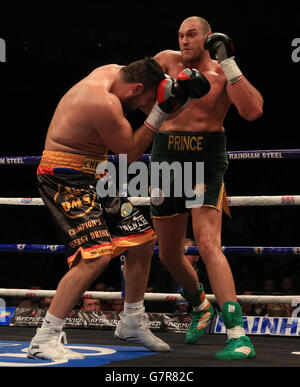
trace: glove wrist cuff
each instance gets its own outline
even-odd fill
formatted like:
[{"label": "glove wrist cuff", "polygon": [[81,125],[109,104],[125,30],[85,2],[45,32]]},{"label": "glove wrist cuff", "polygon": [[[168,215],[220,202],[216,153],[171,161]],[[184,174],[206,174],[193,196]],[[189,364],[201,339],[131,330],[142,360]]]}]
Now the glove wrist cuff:
[{"label": "glove wrist cuff", "polygon": [[158,105],[157,102],[153,107],[147,118],[144,123],[147,127],[153,131],[157,132],[165,120],[167,118],[168,114],[162,111]]},{"label": "glove wrist cuff", "polygon": [[244,77],[241,71],[237,65],[234,59],[234,57],[230,57],[220,62],[220,65],[224,73],[226,78],[230,84],[233,84],[237,82]]}]

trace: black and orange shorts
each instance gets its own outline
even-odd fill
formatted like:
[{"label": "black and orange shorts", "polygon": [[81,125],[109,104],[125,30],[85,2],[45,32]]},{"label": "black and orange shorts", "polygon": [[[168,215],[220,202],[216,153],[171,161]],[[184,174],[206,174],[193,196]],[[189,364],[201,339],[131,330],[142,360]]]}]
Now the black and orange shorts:
[{"label": "black and orange shorts", "polygon": [[120,196],[100,198],[97,193],[96,186],[99,179],[104,177],[96,175],[97,164],[105,159],[96,159],[86,156],[62,152],[44,151],[41,161],[37,171],[38,187],[41,197],[49,211],[63,242],[67,249],[68,263],[70,268],[79,258],[86,259],[92,259],[107,255],[118,256],[130,247],[141,245],[156,239],[156,236],[149,222],[139,210],[126,198]]}]

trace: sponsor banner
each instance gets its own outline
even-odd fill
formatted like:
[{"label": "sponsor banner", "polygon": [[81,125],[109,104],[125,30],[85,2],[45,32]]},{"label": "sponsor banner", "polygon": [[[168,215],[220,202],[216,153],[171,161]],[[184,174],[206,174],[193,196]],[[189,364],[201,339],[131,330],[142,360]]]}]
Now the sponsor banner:
[{"label": "sponsor banner", "polygon": [[287,157],[288,157],[288,152],[280,151],[281,150],[277,151],[250,151],[242,152],[244,151],[232,152],[228,152],[228,156],[229,160],[251,160],[256,159],[260,160],[267,159],[283,159]]},{"label": "sponsor banner", "polygon": [[[253,335],[263,335],[286,336],[300,336],[300,318],[276,317],[244,316],[244,325],[246,334]],[[212,333],[219,334],[226,334],[226,329],[224,323],[220,317],[221,316],[216,316],[214,323],[214,328],[212,329]]]},{"label": "sponsor banner", "polygon": [[[76,310],[68,315],[64,328],[84,328],[93,329],[114,330],[116,327],[120,318],[120,314],[113,311],[86,311]],[[152,313],[147,313],[149,320],[149,328],[154,332],[162,332],[185,333],[189,326],[191,319],[191,314],[174,314]],[[40,327],[47,311],[43,310],[34,310],[22,308],[17,308],[15,313],[10,322],[10,326],[27,327]],[[211,329],[210,324],[205,331],[210,334]]]},{"label": "sponsor banner", "polygon": [[[255,335],[295,336],[300,336],[300,319],[291,317],[264,317],[244,316],[244,325],[246,334]],[[110,330],[114,330],[120,319],[120,314],[113,311],[84,311],[76,310],[69,314],[66,320],[65,328],[80,328]],[[191,318],[191,314],[147,313],[149,320],[149,328],[154,332],[185,333],[189,326]],[[20,308],[7,308],[2,317],[6,320],[0,325],[6,325],[22,327],[40,327],[47,311],[41,309],[35,310]],[[216,315],[206,329],[206,334],[226,334],[226,328],[220,316]]]},{"label": "sponsor banner", "polygon": [[0,307],[0,325],[3,326],[7,326],[11,323],[10,322],[14,315],[16,308],[14,307]]},{"label": "sponsor banner", "polygon": [[11,320],[9,325],[11,326],[26,327],[38,327],[42,325],[42,322],[46,314],[46,311],[41,309],[16,308],[14,315]]}]

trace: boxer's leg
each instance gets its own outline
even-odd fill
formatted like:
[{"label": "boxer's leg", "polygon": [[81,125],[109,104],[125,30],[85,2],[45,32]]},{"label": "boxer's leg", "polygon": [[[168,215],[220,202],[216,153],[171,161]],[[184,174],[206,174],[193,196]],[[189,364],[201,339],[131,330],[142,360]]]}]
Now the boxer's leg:
[{"label": "boxer's leg", "polygon": [[49,308],[49,313],[60,319],[65,319],[68,313],[72,311],[73,308],[80,299],[83,294],[102,272],[107,266],[112,258],[112,256],[108,255],[97,258],[85,260],[84,259],[80,259],[79,263],[70,269],[61,280],[57,288],[55,296]]},{"label": "boxer's leg", "polygon": [[148,282],[150,272],[151,262],[153,254],[153,250],[155,245],[155,241],[154,240],[145,244],[137,246],[131,247],[128,250],[124,264],[123,272],[125,284],[125,302],[130,304],[139,302],[144,300],[144,295]]},{"label": "boxer's leg", "polygon": [[126,257],[124,265],[125,295],[124,312],[115,332],[115,337],[140,344],[152,350],[161,352],[170,351],[169,345],[154,335],[148,327],[148,320],[145,313],[144,302],[144,295],[148,281],[151,263],[155,241],[151,241],[142,245],[129,248]]},{"label": "boxer's leg", "polygon": [[193,229],[200,255],[205,264],[212,289],[222,312],[222,317],[227,330],[228,339],[226,348],[216,354],[217,358],[224,360],[242,359],[255,357],[255,351],[250,340],[245,334],[242,312],[241,308],[237,301],[233,276],[228,262],[221,249],[221,236],[222,210],[219,211],[214,208],[208,207],[203,207],[192,209]]},{"label": "boxer's leg", "polygon": [[212,306],[206,298],[203,286],[199,282],[197,274],[190,262],[184,255],[184,245],[188,218],[188,214],[178,214],[172,217],[159,218],[153,218],[154,227],[158,237],[159,249],[159,255],[161,260],[175,280],[184,289],[181,293],[193,308],[192,319],[191,324],[186,334],[186,343],[192,344],[199,340],[204,333],[206,328],[214,313]]},{"label": "boxer's leg", "polygon": [[65,334],[62,330],[67,315],[73,308],[93,281],[98,277],[112,259],[111,255],[87,260],[80,259],[77,265],[73,266],[60,281],[56,292],[52,302],[41,327],[31,341],[27,355],[30,358],[35,358],[55,360],[64,358],[71,359],[81,359],[85,357],[80,354],[72,351],[62,345],[62,341],[66,342],[66,338]]},{"label": "boxer's leg", "polygon": [[221,234],[222,212],[210,207],[204,207],[192,209],[192,217],[194,236],[198,247],[199,253],[206,267],[212,289],[221,310],[225,301],[237,301],[234,281],[230,267],[227,260],[222,251],[221,246]]}]

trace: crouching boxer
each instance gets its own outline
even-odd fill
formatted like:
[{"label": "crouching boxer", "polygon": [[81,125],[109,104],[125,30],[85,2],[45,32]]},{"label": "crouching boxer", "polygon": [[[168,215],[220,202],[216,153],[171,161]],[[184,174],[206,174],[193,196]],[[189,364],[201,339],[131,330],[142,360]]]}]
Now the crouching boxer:
[{"label": "crouching boxer", "polygon": [[[125,198],[120,198],[117,193],[114,197],[100,197],[96,187],[99,180],[108,177],[97,173],[97,165],[107,159],[108,149],[117,154],[127,154],[130,162],[136,160],[151,143],[155,134],[169,114],[182,109],[189,97],[198,98],[196,94],[190,95],[188,89],[183,89],[176,80],[166,78],[157,62],[149,58],[131,63],[127,66],[107,65],[96,69],[67,92],[58,104],[48,130],[43,154],[37,173],[40,194],[67,248],[69,270],[60,282],[53,300],[41,327],[31,341],[28,351],[27,357],[55,360],[83,358],[81,354],[65,348],[66,338],[63,328],[66,317],[92,283],[103,271],[113,258],[128,250],[124,266],[125,294],[124,312],[115,332],[116,337],[141,344],[154,351],[170,351],[169,345],[153,335],[148,328],[143,301],[147,283],[156,236],[150,225],[140,212]],[[125,115],[139,108],[148,116],[146,122],[137,131],[133,131]],[[140,219],[137,225],[136,218]],[[203,77],[204,83],[208,81]]]}]

